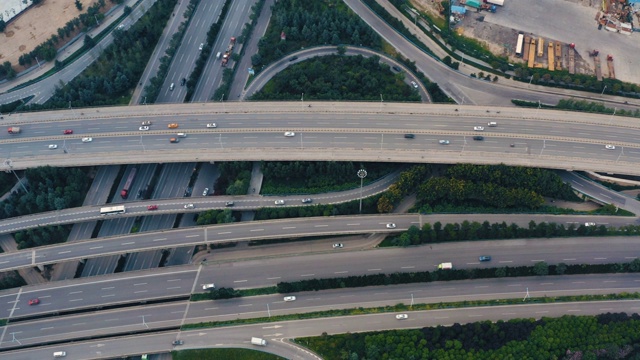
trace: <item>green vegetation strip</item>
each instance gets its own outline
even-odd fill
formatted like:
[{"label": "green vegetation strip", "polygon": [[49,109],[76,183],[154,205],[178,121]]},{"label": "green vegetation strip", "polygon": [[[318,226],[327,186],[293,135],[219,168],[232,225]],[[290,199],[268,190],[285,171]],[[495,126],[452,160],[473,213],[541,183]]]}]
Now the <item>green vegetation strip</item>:
[{"label": "green vegetation strip", "polygon": [[508,299],[468,301],[443,303],[425,304],[415,304],[411,307],[404,304],[398,304],[394,306],[389,306],[369,308],[357,308],[321,311],[299,314],[282,315],[267,317],[196,323],[183,325],[181,330],[230,326],[244,324],[252,324],[296,320],[331,317],[361,315],[370,314],[389,313],[401,311],[416,311],[461,308],[491,306],[514,305],[527,305],[533,303],[541,303],[579,302],[592,301],[625,300],[632,300],[640,299],[640,293],[626,293],[599,295],[562,296],[554,297],[539,297],[529,298],[525,303],[522,298]]},{"label": "green vegetation strip", "polygon": [[260,351],[247,349],[190,349],[192,350],[173,351],[171,356],[172,360],[196,360],[209,359],[240,360],[280,360],[285,358],[276,355]]},{"label": "green vegetation strip", "polygon": [[556,318],[543,317],[537,320],[528,318],[493,322],[489,320],[449,326],[424,327],[419,329],[396,330],[338,334],[329,336],[325,333],[320,336],[295,339],[295,342],[310,349],[326,360],[363,359],[373,360],[384,359],[421,359],[425,360],[464,359],[483,360],[506,359],[554,359],[571,360],[640,359],[640,317],[636,314],[628,315],[624,313],[606,313],[593,316],[564,316]]}]

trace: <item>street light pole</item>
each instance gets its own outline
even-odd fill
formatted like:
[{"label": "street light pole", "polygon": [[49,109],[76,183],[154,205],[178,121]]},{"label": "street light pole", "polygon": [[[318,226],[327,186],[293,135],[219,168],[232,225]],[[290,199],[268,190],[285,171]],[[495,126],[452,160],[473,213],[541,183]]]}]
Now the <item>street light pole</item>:
[{"label": "street light pole", "polygon": [[362,210],[362,196],[363,180],[367,175],[367,171],[363,169],[359,169],[361,170],[358,170],[357,175],[361,180],[360,193],[359,211],[361,214]]},{"label": "street light pole", "polygon": [[602,97],[607,87],[606,85],[605,85],[601,94]]}]

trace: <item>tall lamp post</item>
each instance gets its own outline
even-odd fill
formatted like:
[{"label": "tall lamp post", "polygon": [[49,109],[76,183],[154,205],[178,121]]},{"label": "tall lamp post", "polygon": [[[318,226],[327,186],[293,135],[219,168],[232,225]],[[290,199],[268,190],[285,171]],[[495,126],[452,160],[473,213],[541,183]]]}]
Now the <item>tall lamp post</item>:
[{"label": "tall lamp post", "polygon": [[363,180],[367,175],[367,171],[363,169],[359,169],[361,170],[358,170],[357,175],[361,180],[360,194],[359,211],[361,214],[362,210],[362,196]]}]

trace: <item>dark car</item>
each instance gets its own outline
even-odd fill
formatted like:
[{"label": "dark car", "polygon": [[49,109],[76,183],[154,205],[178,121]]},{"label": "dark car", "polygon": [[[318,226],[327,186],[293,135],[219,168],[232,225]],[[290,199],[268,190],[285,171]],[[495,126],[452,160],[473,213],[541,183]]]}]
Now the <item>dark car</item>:
[{"label": "dark car", "polygon": [[404,134],[404,138],[409,139],[413,139],[415,138],[415,134]]},{"label": "dark car", "polygon": [[482,136],[475,136],[474,135],[473,140],[480,141],[484,140],[484,137]]},{"label": "dark car", "polygon": [[181,82],[181,86],[184,86],[186,82],[186,78],[182,78]]},{"label": "dark car", "polygon": [[184,343],[184,341],[182,340],[174,340],[172,343],[173,346],[183,345]]},{"label": "dark car", "polygon": [[294,61],[298,59],[298,56],[293,56],[288,60],[290,61]]},{"label": "dark car", "polygon": [[399,67],[395,66],[391,67],[394,68],[392,69],[398,72],[402,71],[401,70]]},{"label": "dark car", "polygon": [[479,256],[479,261],[482,262],[486,262],[491,261],[491,256]]}]

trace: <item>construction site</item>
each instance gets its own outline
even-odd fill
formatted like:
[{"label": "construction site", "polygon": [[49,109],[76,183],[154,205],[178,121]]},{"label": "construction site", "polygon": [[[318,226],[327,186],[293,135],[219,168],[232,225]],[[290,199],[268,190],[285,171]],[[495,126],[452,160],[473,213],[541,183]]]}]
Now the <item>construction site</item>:
[{"label": "construction site", "polygon": [[[640,83],[640,74],[637,70],[637,58],[640,53],[640,24],[640,0],[597,0],[593,1],[581,0],[541,0],[534,2],[526,0],[501,0],[493,1],[473,0],[454,0],[449,16],[451,26],[461,35],[479,40],[483,43],[495,54],[509,57],[512,63],[523,63],[529,68],[542,68],[552,71],[566,71],[570,74],[585,74],[595,76],[598,81],[608,78],[636,83]],[[436,3],[430,0],[412,0],[418,7]],[[521,16],[525,13],[531,16]]]}]

